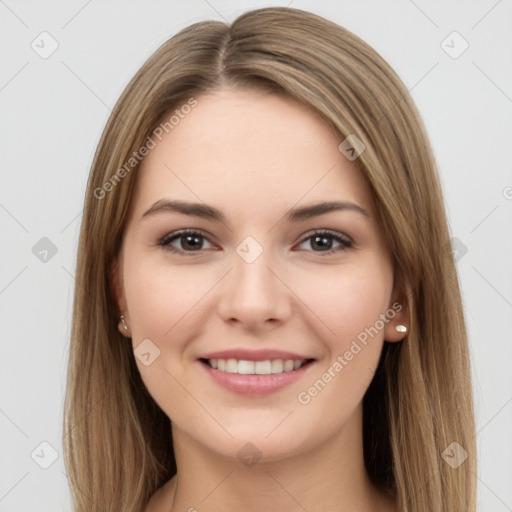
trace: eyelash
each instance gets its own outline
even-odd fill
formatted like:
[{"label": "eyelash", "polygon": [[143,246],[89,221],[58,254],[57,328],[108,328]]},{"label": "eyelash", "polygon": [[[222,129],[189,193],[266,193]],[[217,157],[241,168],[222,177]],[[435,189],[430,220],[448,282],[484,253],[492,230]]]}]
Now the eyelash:
[{"label": "eyelash", "polygon": [[[207,239],[207,236],[200,231],[196,230],[184,230],[169,234],[162,238],[158,243],[162,248],[176,254],[190,256],[194,256],[204,251],[200,250],[195,251],[185,251],[171,246],[170,243],[179,238],[186,236],[195,236]],[[327,251],[309,251],[311,252],[315,252],[323,256],[325,256],[344,251],[353,246],[353,242],[349,239],[341,236],[335,232],[327,230],[317,230],[303,239],[299,244],[300,245],[311,238],[318,236],[323,236],[327,238],[331,238],[341,244],[339,247],[333,248]]]}]

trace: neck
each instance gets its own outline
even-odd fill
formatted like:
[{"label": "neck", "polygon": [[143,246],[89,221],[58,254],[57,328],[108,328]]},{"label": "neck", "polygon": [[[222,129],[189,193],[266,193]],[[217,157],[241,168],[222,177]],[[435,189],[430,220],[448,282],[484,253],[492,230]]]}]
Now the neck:
[{"label": "neck", "polygon": [[394,503],[375,488],[369,479],[364,465],[362,438],[362,411],[360,407],[352,416],[341,431],[336,433],[324,443],[309,451],[270,461],[263,458],[251,467],[245,466],[236,458],[227,458],[205,449],[173,424],[173,435],[178,472],[172,482],[168,504],[174,510],[205,510],[209,512],[254,511],[280,512],[292,509],[312,511],[329,510],[343,512],[384,511],[394,511]]}]

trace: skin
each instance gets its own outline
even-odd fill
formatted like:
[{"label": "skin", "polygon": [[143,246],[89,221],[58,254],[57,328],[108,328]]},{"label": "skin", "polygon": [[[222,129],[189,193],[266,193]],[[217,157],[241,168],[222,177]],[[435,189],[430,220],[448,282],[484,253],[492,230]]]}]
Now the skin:
[{"label": "skin", "polygon": [[[142,165],[121,251],[113,271],[114,291],[129,331],[119,326],[124,335],[131,336],[134,349],[148,338],[161,352],[148,367],[136,359],[143,381],[160,407],[171,419],[178,474],[155,494],[146,510],[256,511],[335,510],[341,511],[396,510],[395,504],[370,483],[364,466],[362,438],[362,400],[374,374],[384,340],[395,343],[404,337],[394,326],[407,323],[407,309],[401,287],[394,280],[391,257],[367,185],[360,172],[337,148],[342,139],[318,116],[292,100],[262,92],[224,88],[196,98],[199,104],[148,154]],[[288,350],[316,359],[300,380],[269,396],[249,397],[231,393],[214,383],[197,358],[205,353],[234,347]],[[361,331],[373,325],[396,301],[404,306],[307,405],[297,399],[347,350]],[[223,211],[224,223],[168,211],[142,217],[144,212],[162,198],[204,203]],[[292,223],[284,218],[289,209],[332,200],[352,201],[368,211],[368,217],[352,210],[337,211]],[[206,237],[197,239],[200,250],[192,251],[184,238],[175,238],[171,245],[182,253],[174,253],[157,243],[164,237],[181,229],[201,230]],[[353,242],[347,249],[331,237],[325,241],[336,251],[328,255],[312,239],[313,230],[330,230]],[[264,252],[249,264],[235,250],[248,235],[255,239]],[[237,458],[237,453],[248,441],[257,447],[263,457],[250,468]]]}]

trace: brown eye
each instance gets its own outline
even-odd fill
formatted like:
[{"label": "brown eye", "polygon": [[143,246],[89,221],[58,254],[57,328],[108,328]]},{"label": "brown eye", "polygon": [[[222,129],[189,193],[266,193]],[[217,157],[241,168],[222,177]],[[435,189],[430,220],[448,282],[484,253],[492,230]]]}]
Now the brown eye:
[{"label": "brown eye", "polygon": [[201,252],[201,250],[205,248],[205,243],[212,245],[201,232],[194,231],[183,231],[176,233],[172,233],[164,237],[158,244],[165,249],[177,253],[188,253]]},{"label": "brown eye", "polygon": [[[330,254],[343,251],[352,246],[352,242],[347,238],[343,237],[338,234],[332,233],[328,231],[319,231],[309,236],[302,241],[300,245],[308,243],[313,252],[319,252],[327,254]],[[336,246],[333,244],[339,244]]]}]

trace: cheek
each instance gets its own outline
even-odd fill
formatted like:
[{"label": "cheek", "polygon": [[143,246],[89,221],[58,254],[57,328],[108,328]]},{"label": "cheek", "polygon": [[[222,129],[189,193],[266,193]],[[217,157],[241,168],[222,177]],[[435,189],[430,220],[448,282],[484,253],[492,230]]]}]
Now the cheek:
[{"label": "cheek", "polygon": [[[162,263],[162,258],[144,257],[134,251],[124,262],[124,287],[129,314],[135,360],[147,390],[168,416],[185,422],[194,420],[197,407],[190,403],[190,396],[187,391],[191,386],[186,380],[187,371],[191,362],[186,356],[189,342],[198,336],[203,324],[198,318],[204,316],[205,296],[218,279],[211,271],[206,275],[192,266],[173,266]],[[150,352],[150,365],[144,364],[143,359],[137,356],[139,347],[146,347],[142,353]]]},{"label": "cheek", "polygon": [[343,424],[361,401],[374,375],[379,359],[384,338],[384,328],[387,323],[382,320],[381,314],[385,316],[392,290],[392,271],[376,259],[376,265],[351,266],[331,274],[331,280],[317,280],[318,286],[309,292],[308,306],[320,316],[322,321],[329,329],[324,329],[325,334],[322,339],[328,351],[328,355],[297,398],[299,403],[304,407],[307,421],[311,421],[316,414],[321,415],[323,411],[330,410],[331,420],[322,425],[325,435],[330,434],[336,429],[336,425]]},{"label": "cheek", "polygon": [[[325,339],[334,357],[348,349],[352,341],[367,329],[375,325],[381,314],[385,313],[392,291],[392,272],[384,265],[377,262],[373,265],[367,262],[335,268],[328,268],[317,274],[314,280],[303,281],[300,292],[310,310],[322,321],[326,335]],[[383,326],[378,323],[379,334],[373,337],[377,339],[383,339]],[[363,334],[360,338],[365,339]]]},{"label": "cheek", "polygon": [[194,311],[201,306],[200,300],[213,285],[215,281],[214,276],[206,276],[192,267],[180,266],[171,267],[162,263],[161,258],[139,258],[135,255],[126,259],[124,270],[125,274],[125,291],[132,329],[134,342],[146,338],[154,339],[160,342],[171,337],[176,338],[175,334],[179,331],[182,325],[189,324],[189,315],[194,315]]}]

